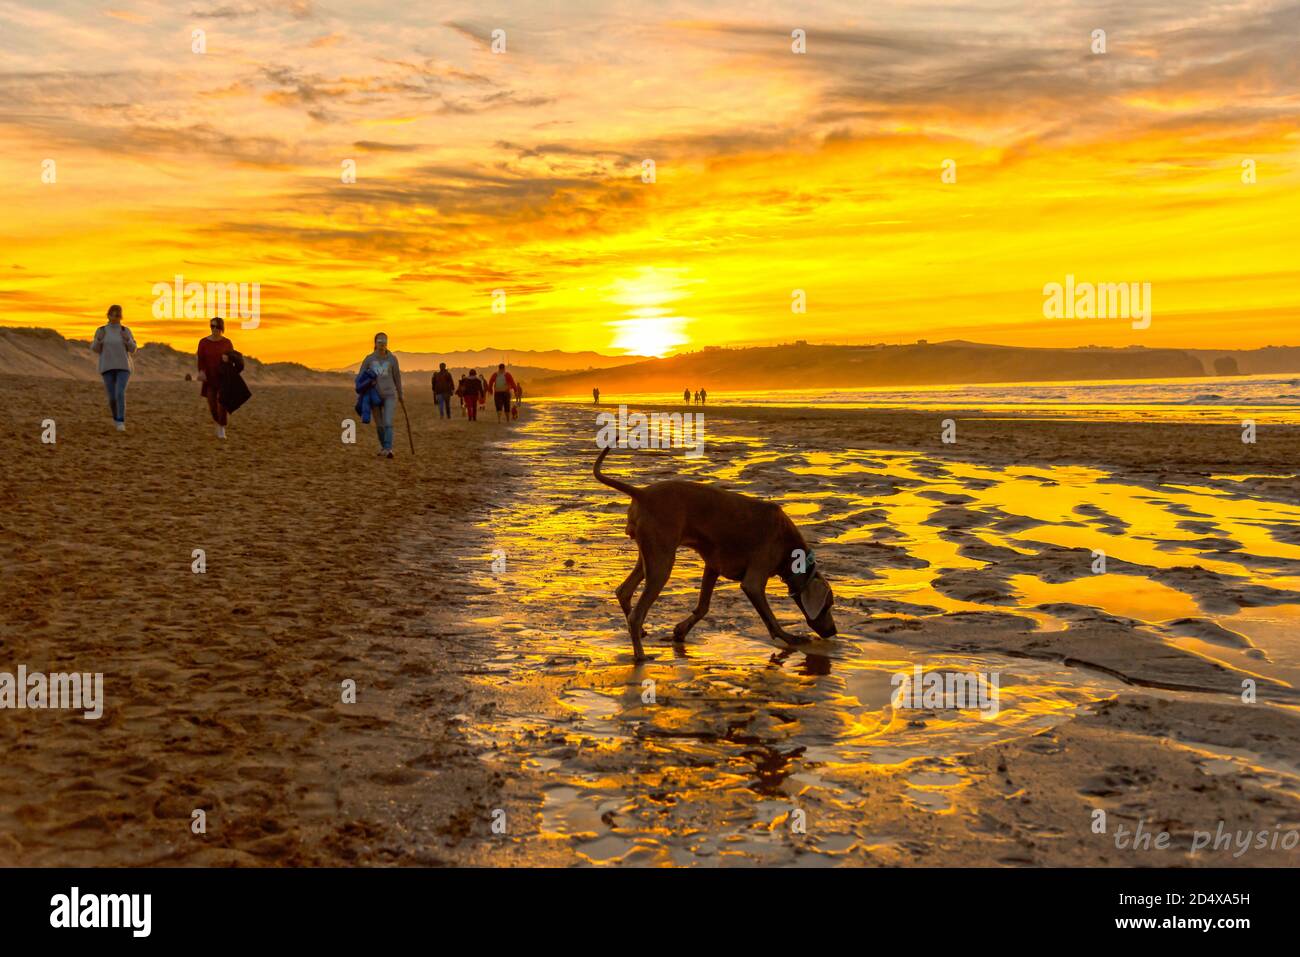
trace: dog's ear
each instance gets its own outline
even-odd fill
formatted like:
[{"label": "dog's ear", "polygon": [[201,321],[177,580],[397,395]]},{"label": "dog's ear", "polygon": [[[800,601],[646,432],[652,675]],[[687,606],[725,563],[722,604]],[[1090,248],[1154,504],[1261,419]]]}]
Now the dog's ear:
[{"label": "dog's ear", "polygon": [[809,620],[816,619],[830,606],[832,599],[832,592],[825,579],[818,575],[814,575],[810,579],[806,587],[799,597],[801,607]]}]

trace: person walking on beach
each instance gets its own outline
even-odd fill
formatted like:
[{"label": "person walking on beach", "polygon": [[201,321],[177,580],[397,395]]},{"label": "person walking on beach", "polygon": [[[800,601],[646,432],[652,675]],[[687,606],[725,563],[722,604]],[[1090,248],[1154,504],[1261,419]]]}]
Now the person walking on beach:
[{"label": "person walking on beach", "polygon": [[385,333],[376,334],[374,341],[375,350],[363,360],[358,370],[358,376],[368,371],[375,375],[374,385],[383,400],[382,409],[376,411],[375,420],[380,446],[379,455],[390,459],[394,458],[393,445],[393,422],[396,408],[402,399],[401,375],[397,356],[388,350],[388,339]]},{"label": "person walking on beach", "polygon": [[455,393],[459,401],[460,410],[463,416],[467,415],[465,396],[465,386],[467,377],[466,374],[462,374],[457,384],[456,392]]},{"label": "person walking on beach", "polygon": [[471,369],[467,377],[463,381],[464,399],[469,421],[477,421],[477,414],[481,398],[484,392],[482,379],[477,376],[476,371]]},{"label": "person walking on beach", "polygon": [[516,388],[516,384],[512,375],[506,371],[505,363],[499,363],[497,370],[492,376],[488,384],[488,391],[492,392],[498,423],[501,422],[504,413],[507,423],[510,419],[511,397]]},{"label": "person walking on beach", "polygon": [[109,307],[106,315],[108,322],[96,330],[91,345],[91,351],[99,356],[98,369],[104,383],[110,411],[117,431],[125,431],[125,392],[131,372],[131,355],[136,351],[137,345],[130,330],[122,324],[122,306],[114,304]]},{"label": "person walking on beach", "polygon": [[451,419],[450,404],[451,397],[456,390],[452,375],[447,369],[446,363],[440,363],[439,371],[432,376],[432,387],[440,418]]},{"label": "person walking on beach", "polygon": [[[479,406],[480,412],[485,407],[488,394],[488,388],[487,381],[482,374],[478,374],[477,377],[480,387],[479,396]],[[473,370],[470,374],[473,375]]]},{"label": "person walking on beach", "polygon": [[707,391],[701,387],[698,394],[698,400],[700,404],[704,404],[707,399]]},{"label": "person walking on beach", "polygon": [[688,405],[691,403],[691,393],[689,389],[684,390],[683,397],[684,403]]},{"label": "person walking on beach", "polygon": [[201,395],[207,399],[209,410],[215,424],[217,438],[225,440],[229,414],[222,404],[220,391],[222,358],[225,353],[233,349],[233,344],[224,335],[224,320],[220,317],[213,317],[210,321],[210,334],[199,341],[197,352],[197,366],[199,379],[202,384]]},{"label": "person walking on beach", "polygon": [[599,404],[600,398],[600,391],[598,387],[592,389],[592,391],[594,404]]}]

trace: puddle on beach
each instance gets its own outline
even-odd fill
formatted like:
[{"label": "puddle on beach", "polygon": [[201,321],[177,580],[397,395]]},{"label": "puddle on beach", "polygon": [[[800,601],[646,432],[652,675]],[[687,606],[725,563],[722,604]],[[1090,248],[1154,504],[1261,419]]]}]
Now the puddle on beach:
[{"label": "puddle on beach", "polygon": [[[969,777],[957,757],[985,746],[1033,735],[1126,688],[1121,680],[1091,669],[997,654],[954,654],[861,637],[874,616],[913,620],[955,612],[1009,612],[1031,619],[1044,631],[1064,630],[1063,603],[1153,625],[1192,617],[1216,623],[1254,644],[1254,654],[1171,634],[1168,641],[1234,667],[1300,686],[1300,603],[1206,609],[1195,594],[1129,571],[1093,576],[1091,550],[1104,549],[1109,561],[1169,570],[1191,566],[1284,590],[1300,590],[1300,547],[1274,538],[1273,530],[1300,522],[1300,508],[1188,487],[1152,490],[1089,468],[994,468],[884,451],[805,452],[712,423],[705,457],[615,450],[604,470],[638,484],[674,477],[702,479],[780,502],[824,555],[821,561],[836,590],[839,637],[806,653],[775,648],[736,583],[720,582],[709,615],[680,647],[664,640],[694,606],[703,564],[685,549],[648,620],[650,661],[635,667],[614,591],[636,560],[624,531],[627,497],[594,481],[592,408],[547,402],[502,441],[519,476],[514,493],[481,527],[491,548],[505,554],[504,570],[481,566],[471,625],[496,652],[471,679],[492,687],[503,706],[463,725],[483,760],[500,766],[537,800],[531,821],[511,824],[511,841],[563,843],[586,863],[657,865],[896,863],[907,860],[904,835],[872,832],[864,810],[885,775],[904,781],[903,801],[919,814],[950,814]],[[997,675],[1000,682],[997,712],[894,709],[894,676],[917,667]],[[999,605],[956,597],[933,583],[945,569],[980,574],[989,548],[1030,561],[1052,551],[1051,581],[1030,572],[1003,576],[1013,598]],[[807,628],[776,582],[768,592],[777,618],[798,631]],[[806,834],[791,826],[796,815],[807,819]]]}]

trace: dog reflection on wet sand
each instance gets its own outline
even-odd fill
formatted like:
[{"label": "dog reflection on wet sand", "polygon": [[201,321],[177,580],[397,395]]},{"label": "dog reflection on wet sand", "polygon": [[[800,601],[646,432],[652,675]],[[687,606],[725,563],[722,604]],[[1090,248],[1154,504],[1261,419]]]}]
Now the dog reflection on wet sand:
[{"label": "dog reflection on wet sand", "polygon": [[[639,554],[634,569],[615,592],[626,618],[636,660],[644,660],[644,623],[649,609],[669,579],[679,546],[694,549],[706,563],[699,598],[695,611],[674,627],[673,640],[682,643],[692,628],[708,614],[712,592],[719,577],[738,581],[774,640],[793,645],[809,641],[781,627],[768,604],[765,591],[768,579],[780,576],[811,628],[822,638],[834,637],[836,630],[832,615],[833,593],[815,563],[812,552],[796,526],[778,505],[703,483],[669,479],[640,488],[602,474],[600,466],[610,451],[605,447],[596,459],[593,471],[597,480],[631,497],[626,532],[636,543]],[[643,580],[644,588],[634,607],[631,600]]]}]

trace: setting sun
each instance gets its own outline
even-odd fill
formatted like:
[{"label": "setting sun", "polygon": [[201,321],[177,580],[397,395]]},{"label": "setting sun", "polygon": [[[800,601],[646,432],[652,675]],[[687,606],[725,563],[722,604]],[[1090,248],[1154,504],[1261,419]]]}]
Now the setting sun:
[{"label": "setting sun", "polygon": [[610,344],[611,349],[628,354],[658,357],[666,356],[676,348],[687,343],[689,339],[682,333],[686,320],[680,317],[670,315],[639,317],[615,321],[610,324],[615,331]]}]

